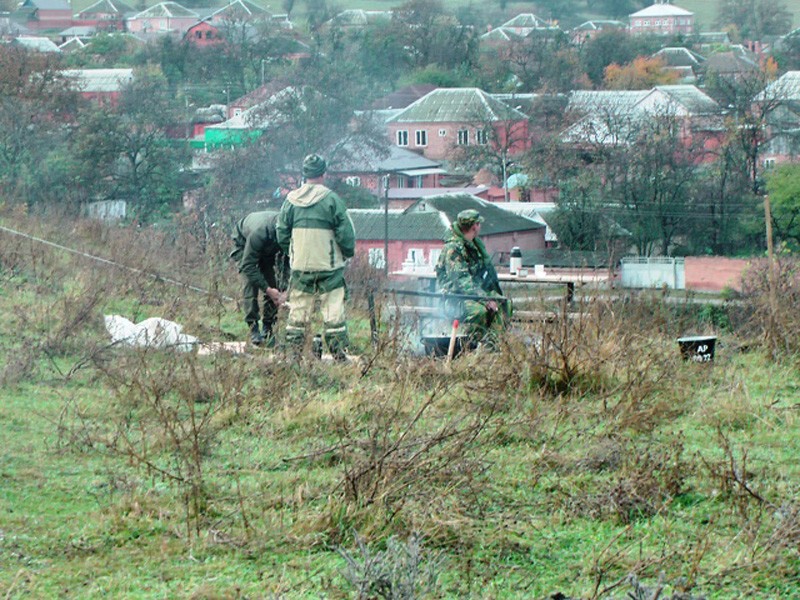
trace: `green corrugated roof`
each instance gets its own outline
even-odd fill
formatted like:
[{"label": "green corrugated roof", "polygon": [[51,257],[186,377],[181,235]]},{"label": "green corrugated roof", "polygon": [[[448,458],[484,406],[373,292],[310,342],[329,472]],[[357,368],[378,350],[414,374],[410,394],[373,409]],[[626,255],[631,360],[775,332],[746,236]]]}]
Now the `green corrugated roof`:
[{"label": "green corrugated roof", "polygon": [[526,120],[527,116],[515,109],[508,106],[477,88],[440,88],[434,90],[412,104],[387,122],[391,123],[418,122],[485,122]]},{"label": "green corrugated roof", "polygon": [[455,221],[459,212],[466,209],[475,209],[483,216],[485,220],[481,228],[481,236],[491,235],[519,231],[528,231],[542,229],[544,225],[526,217],[504,210],[501,205],[489,202],[469,194],[448,194],[429,197],[419,201],[407,209],[407,213],[422,212],[441,212],[445,214],[448,222],[451,223]]},{"label": "green corrugated roof", "polygon": [[[391,210],[388,214],[389,228],[389,239],[393,241],[438,240],[444,239],[449,231],[449,224],[443,220],[442,216],[438,211],[411,213]],[[357,240],[385,240],[385,215],[383,210],[362,210],[357,209],[348,211],[354,225]]]},{"label": "green corrugated roof", "polygon": [[608,253],[599,252],[575,251],[556,249],[545,249],[543,250],[522,250],[522,266],[528,268],[532,268],[536,265],[541,265],[551,268],[607,268],[609,263],[609,257]]}]

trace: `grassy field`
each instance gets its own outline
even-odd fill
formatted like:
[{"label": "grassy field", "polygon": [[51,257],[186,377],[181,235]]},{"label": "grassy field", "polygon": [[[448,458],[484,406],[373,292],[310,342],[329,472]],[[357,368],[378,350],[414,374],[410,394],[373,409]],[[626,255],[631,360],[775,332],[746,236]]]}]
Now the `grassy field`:
[{"label": "grassy field", "polygon": [[[0,593],[4,598],[109,597],[144,598],[553,598],[652,598],[661,585],[663,598],[800,598],[800,432],[797,361],[787,346],[775,359],[759,342],[761,299],[747,309],[666,307],[656,294],[593,302],[580,319],[533,325],[506,338],[498,353],[476,353],[448,364],[399,352],[400,338],[387,323],[374,350],[365,330],[363,273],[352,271],[352,331],[363,362],[347,365],[276,360],[264,352],[215,356],[110,347],[102,315],[117,313],[136,321],[155,315],[172,319],[205,341],[239,340],[246,333],[236,306],[221,296],[197,294],[146,276],[106,268],[0,232],[0,346],[2,350],[0,420]],[[1,224],[233,296],[238,293],[237,275],[224,258],[228,241],[192,225],[155,231],[43,222],[5,215]],[[675,337],[688,332],[717,333],[720,339],[714,364],[681,362]],[[793,328],[795,307],[787,306],[782,324]]]}]

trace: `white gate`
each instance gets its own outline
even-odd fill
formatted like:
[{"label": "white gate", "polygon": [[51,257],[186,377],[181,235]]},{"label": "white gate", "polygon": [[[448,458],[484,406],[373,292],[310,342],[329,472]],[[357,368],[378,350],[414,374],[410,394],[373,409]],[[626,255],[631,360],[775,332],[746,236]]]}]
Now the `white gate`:
[{"label": "white gate", "polygon": [[621,274],[622,286],[628,288],[659,288],[665,286],[672,289],[685,289],[685,262],[683,258],[663,257],[624,257],[621,261]]}]

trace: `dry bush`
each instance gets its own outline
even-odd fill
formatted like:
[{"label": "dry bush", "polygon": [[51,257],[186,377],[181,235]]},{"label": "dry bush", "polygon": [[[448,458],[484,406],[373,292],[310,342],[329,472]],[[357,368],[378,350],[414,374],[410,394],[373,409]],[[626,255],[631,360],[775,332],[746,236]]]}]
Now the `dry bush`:
[{"label": "dry bush", "polygon": [[610,452],[600,465],[595,465],[581,458],[576,464],[576,469],[585,468],[595,469],[600,466],[609,476],[597,493],[571,493],[565,505],[568,512],[576,516],[592,518],[612,518],[625,525],[641,518],[648,518],[662,511],[672,499],[684,492],[687,478],[691,476],[695,469],[684,457],[683,439],[677,437],[663,444],[650,444],[645,447],[621,443],[610,446]]},{"label": "dry bush", "polygon": [[765,343],[770,352],[786,355],[794,355],[800,351],[800,321],[796,318],[800,307],[800,261],[794,257],[782,256],[775,261],[776,301],[774,310],[770,300],[769,261],[763,260],[752,264],[744,276],[742,293],[743,311],[749,318],[742,324],[741,333],[748,345]]},{"label": "dry bush", "polygon": [[448,497],[470,495],[469,489],[482,480],[486,465],[483,459],[492,446],[486,441],[494,426],[497,400],[488,399],[472,400],[444,376],[444,364],[426,360],[430,369],[439,368],[439,379],[430,389],[416,378],[402,377],[387,385],[354,387],[348,400],[347,414],[333,418],[331,425],[339,440],[335,445],[316,449],[304,458],[336,465],[341,469],[341,477],[329,495],[334,501],[326,518],[319,525],[334,542],[353,527],[369,536],[393,523],[400,528],[410,515],[425,520],[435,519],[436,508]]},{"label": "dry bush", "polygon": [[223,354],[201,358],[194,354],[146,350],[118,352],[113,362],[98,365],[103,374],[103,383],[110,391],[111,399],[102,416],[96,416],[106,425],[102,430],[84,414],[72,424],[74,428],[64,439],[125,459],[148,476],[160,478],[180,488],[185,510],[187,535],[198,534],[216,497],[207,463],[220,433],[225,430],[245,406],[248,383],[255,374],[251,363]]},{"label": "dry bush", "polygon": [[520,333],[506,337],[503,356],[508,360],[508,368],[498,367],[496,384],[504,380],[508,386],[544,391],[554,396],[565,395],[578,398],[588,396],[601,399],[605,410],[617,417],[621,426],[649,431],[667,413],[682,404],[680,396],[683,392],[673,386],[676,371],[677,349],[661,334],[646,325],[636,305],[597,301],[581,305],[578,311],[570,313],[564,311],[553,319],[531,324]]}]

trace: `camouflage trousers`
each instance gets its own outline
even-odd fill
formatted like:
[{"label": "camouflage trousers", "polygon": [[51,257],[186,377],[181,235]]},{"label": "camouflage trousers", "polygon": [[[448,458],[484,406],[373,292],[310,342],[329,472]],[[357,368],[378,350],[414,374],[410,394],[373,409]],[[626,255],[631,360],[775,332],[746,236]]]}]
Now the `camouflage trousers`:
[{"label": "camouflage trousers", "polygon": [[468,300],[459,303],[461,309],[458,316],[461,322],[464,327],[463,333],[468,336],[476,342],[487,340],[496,341],[497,335],[506,328],[510,320],[510,308],[504,303],[498,302],[498,312],[489,311],[483,302]]},{"label": "camouflage trousers", "polygon": [[271,335],[278,316],[278,308],[269,297],[266,296],[263,289],[253,284],[249,280],[245,280],[243,291],[243,306],[245,313],[245,322],[251,330],[259,325],[259,321],[263,320],[263,328],[266,335]]},{"label": "camouflage trousers", "polygon": [[329,292],[315,294],[301,291],[296,289],[291,290],[289,300],[290,311],[286,328],[286,343],[296,348],[305,346],[306,330],[314,315],[315,302],[319,300],[323,321],[325,343],[330,351],[335,357],[343,355],[349,343],[345,318],[345,288],[341,287]]}]

